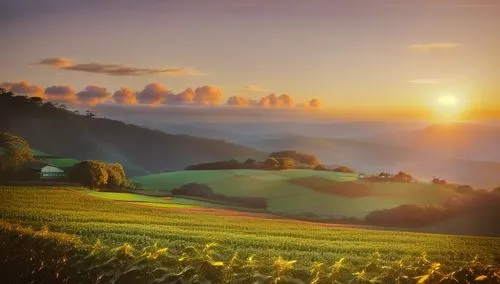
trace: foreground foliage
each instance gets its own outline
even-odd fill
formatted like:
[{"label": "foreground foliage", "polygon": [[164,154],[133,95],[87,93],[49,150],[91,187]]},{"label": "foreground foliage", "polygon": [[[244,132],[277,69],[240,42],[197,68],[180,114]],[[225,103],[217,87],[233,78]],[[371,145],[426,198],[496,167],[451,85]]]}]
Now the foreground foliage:
[{"label": "foreground foliage", "polygon": [[229,258],[223,258],[218,254],[217,243],[212,243],[202,246],[189,246],[180,251],[173,251],[155,244],[138,250],[128,243],[115,247],[108,247],[99,240],[92,245],[84,245],[76,236],[51,232],[46,228],[38,231],[4,222],[0,222],[0,277],[7,282],[14,281],[42,283],[296,283],[465,283],[500,283],[500,268],[481,264],[475,259],[449,272],[444,272],[441,263],[431,261],[425,254],[416,258],[403,257],[398,261],[384,262],[380,253],[374,253],[367,263],[355,266],[350,263],[348,258],[341,258],[333,262],[315,261],[308,270],[297,268],[297,260],[287,260],[280,256],[273,258],[272,266],[264,266],[257,256],[241,257],[236,252]]}]

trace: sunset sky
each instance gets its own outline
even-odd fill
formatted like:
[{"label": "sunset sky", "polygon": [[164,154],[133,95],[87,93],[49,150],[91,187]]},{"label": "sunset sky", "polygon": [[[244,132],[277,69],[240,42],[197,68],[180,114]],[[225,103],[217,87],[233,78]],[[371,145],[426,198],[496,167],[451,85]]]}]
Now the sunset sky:
[{"label": "sunset sky", "polygon": [[[288,95],[277,106],[287,107],[290,99],[301,106],[334,113],[376,113],[418,117],[425,113],[443,110],[447,114],[465,110],[481,118],[496,117],[500,110],[500,0],[447,1],[443,0],[412,1],[382,0],[337,1],[333,0],[112,0],[2,0],[0,4],[2,15],[0,22],[0,54],[1,58],[0,81],[12,85],[25,80],[46,92],[45,88],[53,86],[51,95],[63,92],[81,92],[80,101],[91,105],[107,103],[116,90],[127,87],[113,103],[134,103],[162,104],[167,101],[144,96],[141,101],[135,91],[147,94],[170,91],[179,102],[188,97],[198,103],[225,105],[232,96],[231,104],[255,106],[269,104],[272,98],[263,103],[261,99],[272,93]],[[104,97],[95,98],[92,94],[102,92]]]}]

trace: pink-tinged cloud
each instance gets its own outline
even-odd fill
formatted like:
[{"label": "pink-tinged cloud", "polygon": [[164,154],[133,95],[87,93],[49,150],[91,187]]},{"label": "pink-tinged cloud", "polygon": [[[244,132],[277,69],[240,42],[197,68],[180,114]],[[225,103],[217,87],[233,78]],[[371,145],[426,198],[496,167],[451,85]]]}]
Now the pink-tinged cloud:
[{"label": "pink-tinged cloud", "polygon": [[254,100],[245,97],[239,96],[231,96],[227,101],[227,105],[234,106],[245,107],[254,106],[258,106],[258,102]]},{"label": "pink-tinged cloud", "polygon": [[273,93],[263,97],[260,99],[259,104],[262,107],[268,107],[281,108],[281,107],[285,108],[290,107],[294,107],[294,102],[290,95],[284,94],[277,96],[277,95]]},{"label": "pink-tinged cloud", "polygon": [[219,105],[223,98],[222,91],[216,87],[207,85],[205,86],[199,87],[195,89],[194,96],[194,103],[202,105]]},{"label": "pink-tinged cloud", "polygon": [[146,86],[142,91],[138,93],[137,98],[140,104],[145,104],[155,106],[160,105],[167,101],[167,97],[174,94],[165,86],[160,83],[151,83]]},{"label": "pink-tinged cloud", "polygon": [[176,67],[168,68],[141,68],[132,66],[117,64],[107,64],[91,62],[92,63],[75,63],[70,59],[62,57],[56,58],[45,58],[38,62],[38,64],[51,66],[62,70],[77,71],[91,73],[102,74],[114,76],[135,76],[154,75],[177,76],[196,76],[203,75],[202,73],[190,68],[180,68]]},{"label": "pink-tinged cloud", "polygon": [[101,103],[105,102],[109,99],[111,95],[107,90],[106,88],[93,85],[88,85],[84,90],[77,93],[76,95],[79,101],[90,106],[94,106]]},{"label": "pink-tinged cloud", "polygon": [[440,50],[446,50],[455,49],[460,47],[464,45],[460,43],[450,42],[436,42],[434,43],[426,43],[414,44],[410,46],[410,49],[415,52],[423,52],[423,53]]},{"label": "pink-tinged cloud", "polygon": [[52,102],[58,103],[69,104],[73,104],[78,103],[78,99],[74,90],[72,87],[65,85],[52,85],[54,86],[50,86],[45,89],[45,95],[47,99],[48,100]]},{"label": "pink-tinged cloud", "polygon": [[191,88],[187,88],[187,89],[180,93],[176,95],[176,98],[178,102],[185,103],[191,103],[194,101],[195,95],[195,91]]},{"label": "pink-tinged cloud", "polygon": [[308,107],[313,108],[319,108],[321,105],[320,101],[317,99],[313,99],[308,102]]},{"label": "pink-tinged cloud", "polygon": [[30,84],[28,81],[24,80],[22,81],[17,83],[11,82],[5,82],[0,84],[0,88],[6,89],[6,90],[18,95],[26,95],[34,97],[45,97],[44,94],[44,89],[41,87],[36,85]]},{"label": "pink-tinged cloud", "polygon": [[134,91],[128,88],[121,88],[121,89],[117,91],[113,94],[113,98],[115,103],[118,104],[132,105],[137,104],[137,92]]},{"label": "pink-tinged cloud", "polygon": [[275,94],[270,94],[263,97],[258,100],[251,99],[246,97],[238,96],[233,96],[228,99],[226,104],[230,106],[243,107],[271,108],[320,108],[320,101],[317,99],[313,99],[309,101],[302,103],[295,104],[294,100],[290,95],[284,94],[278,96]]}]

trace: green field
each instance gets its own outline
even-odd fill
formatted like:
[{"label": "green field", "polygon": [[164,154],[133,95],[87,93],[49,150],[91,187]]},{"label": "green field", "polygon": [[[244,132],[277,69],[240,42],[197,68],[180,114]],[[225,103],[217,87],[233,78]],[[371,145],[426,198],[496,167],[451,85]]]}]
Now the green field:
[{"label": "green field", "polygon": [[279,219],[267,219],[255,216],[230,215],[223,211],[200,211],[182,206],[175,208],[155,208],[139,206],[130,202],[151,201],[146,197],[137,197],[127,194],[90,194],[86,191],[44,188],[0,188],[0,220],[9,224],[18,224],[26,228],[69,234],[67,238],[76,238],[85,244],[93,244],[98,240],[108,246],[117,246],[127,243],[136,250],[155,244],[159,247],[168,247],[169,253],[180,254],[183,249],[191,245],[201,248],[207,243],[218,242],[217,257],[226,260],[237,251],[243,259],[253,254],[265,271],[278,256],[299,261],[293,267],[308,267],[317,260],[329,265],[344,257],[352,268],[372,261],[374,253],[380,254],[381,260],[389,262],[408,257],[417,258],[425,252],[429,260],[441,263],[450,268],[458,267],[478,256],[480,260],[486,263],[494,263],[495,253],[500,251],[500,238],[457,236],[399,232],[370,229],[339,227]]},{"label": "green field", "polygon": [[210,208],[220,208],[217,205],[210,203],[188,199],[180,198],[167,198],[148,196],[136,194],[128,193],[102,192],[95,191],[91,190],[82,189],[74,191],[77,193],[104,199],[126,202],[131,204],[146,205],[156,207],[179,208],[195,208],[199,207]]},{"label": "green field", "polygon": [[183,171],[150,175],[133,179],[146,189],[155,189],[170,190],[191,182],[208,184],[215,192],[230,196],[264,197],[268,202],[268,210],[273,213],[289,213],[299,215],[310,212],[319,216],[336,218],[349,217],[364,218],[370,211],[390,208],[405,204],[439,204],[451,198],[455,193],[451,188],[423,183],[366,183],[373,191],[372,195],[360,198],[349,198],[315,191],[307,187],[291,183],[292,179],[308,177],[316,178],[320,182],[325,180],[340,181],[354,181],[358,179],[357,174],[351,174],[309,170],[264,171],[256,170],[206,170],[204,171]]}]

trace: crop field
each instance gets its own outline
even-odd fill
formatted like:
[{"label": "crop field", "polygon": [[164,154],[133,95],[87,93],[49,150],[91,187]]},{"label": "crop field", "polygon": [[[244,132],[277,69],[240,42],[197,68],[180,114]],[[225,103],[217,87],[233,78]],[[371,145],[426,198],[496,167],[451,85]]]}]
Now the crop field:
[{"label": "crop field", "polygon": [[222,170],[212,171],[207,170],[203,171],[183,171],[151,175],[133,179],[146,189],[162,189],[167,191],[191,182],[201,183],[209,185],[215,192],[230,196],[265,197],[268,202],[268,211],[275,213],[286,213],[299,215],[313,213],[319,216],[336,218],[349,217],[364,218],[370,211],[390,208],[405,204],[439,204],[450,198],[455,194],[452,189],[441,186],[423,183],[365,183],[372,191],[372,195],[359,198],[352,198],[314,191],[310,187],[298,184],[292,181],[303,178],[308,178],[317,183],[331,182],[354,181],[358,179],[357,174],[352,174],[307,170],[265,171],[255,170]]},{"label": "crop field", "polygon": [[[78,243],[80,247],[95,248],[96,241],[102,247],[120,247],[112,252],[125,251],[130,254],[144,255],[140,252],[154,247],[159,250],[166,251],[178,261],[190,257],[185,248],[192,246],[195,256],[207,254],[215,267],[228,263],[237,254],[239,259],[253,260],[262,273],[274,273],[268,269],[276,269],[276,264],[287,267],[279,273],[303,271],[321,263],[328,267],[342,262],[349,271],[367,274],[359,269],[373,263],[375,257],[377,262],[390,263],[415,259],[420,263],[427,261],[429,265],[443,265],[443,272],[447,269],[458,269],[476,258],[483,263],[495,263],[496,254],[500,249],[500,238],[422,234],[316,224],[291,220],[263,218],[251,215],[235,216],[216,211],[197,211],[183,206],[164,208],[137,206],[130,202],[149,202],[149,198],[142,196],[134,197],[130,194],[103,193],[89,194],[87,190],[40,188],[0,188],[0,231],[0,235],[8,232],[7,228],[13,228],[47,238],[53,235]],[[212,248],[214,241],[218,245]]]}]

